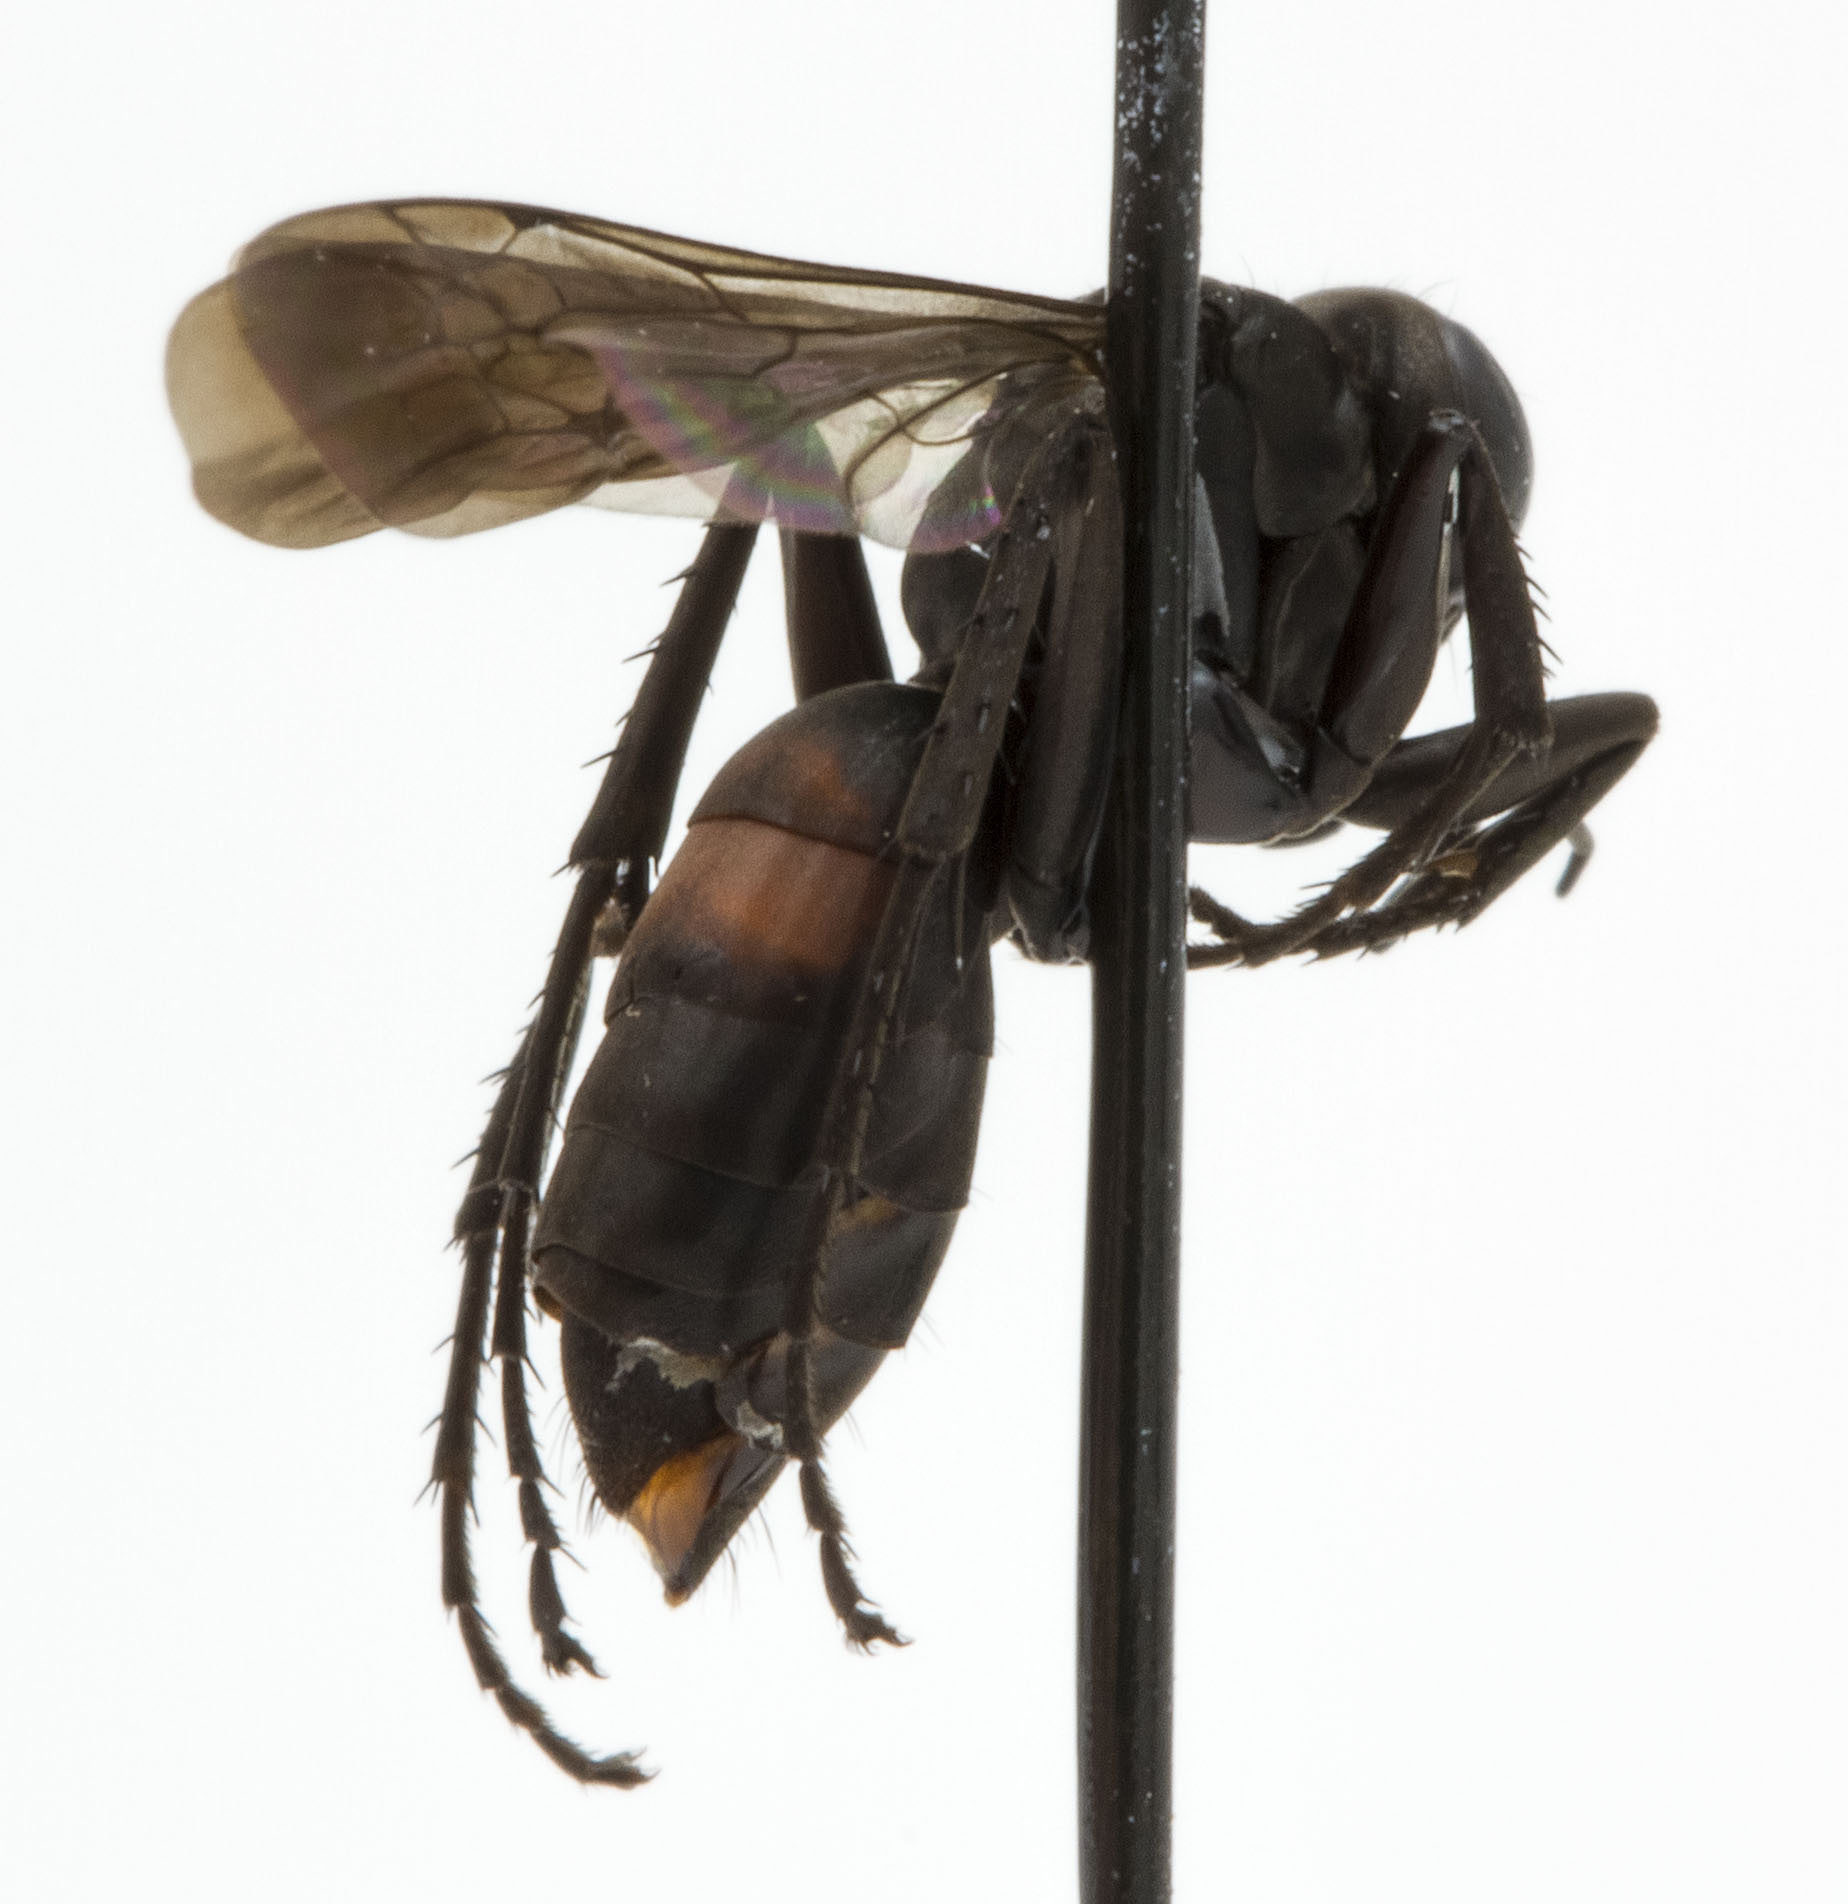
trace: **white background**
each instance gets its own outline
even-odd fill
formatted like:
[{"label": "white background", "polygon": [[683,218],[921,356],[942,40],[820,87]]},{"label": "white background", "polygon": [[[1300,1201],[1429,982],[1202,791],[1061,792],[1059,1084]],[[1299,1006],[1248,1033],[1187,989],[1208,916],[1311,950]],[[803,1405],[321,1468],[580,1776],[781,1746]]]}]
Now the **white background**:
[{"label": "white background", "polygon": [[[165,327],[248,235],[310,205],[420,191],[543,202],[774,252],[1075,295],[1105,275],[1112,15],[1098,0],[692,4],[174,4],[36,8],[7,55],[5,996],[4,1868],[19,1899],[1021,1899],[1073,1897],[1072,1576],[1087,1008],[1084,976],[998,959],[1001,1038],[973,1204],[916,1341],[877,1381],[833,1451],[869,1586],[916,1643],[868,1663],[840,1647],[788,1486],[697,1603],[670,1616],[624,1530],[584,1532],[566,1422],[548,1390],[544,1423],[587,1571],[564,1581],[608,1681],[557,1691],[560,1720],[598,1746],[646,1745],[662,1776],[635,1795],[576,1791],[481,1699],[440,1609],[424,1477],[455,1275],[443,1245],[467,1150],[564,906],[559,864],[695,529],[578,512],[452,545],[385,536],[310,556],[245,544],[194,508],[159,389]],[[1377,280],[1425,295],[1487,338],[1524,393],[1539,452],[1530,547],[1565,691],[1647,688],[1663,705],[1662,739],[1598,817],[1599,856],[1568,905],[1538,876],[1472,930],[1359,963],[1202,976],[1190,990],[1176,1894],[1183,1900],[1839,1900],[1847,1889],[1842,1164],[1843,333],[1838,61],[1797,6],[1311,4],[1250,10],[1217,0],[1210,17],[1205,262],[1214,274],[1284,292]],[[786,701],[774,562],[759,559],[689,783]],[[527,1670],[510,1493],[489,1450],[482,1493],[489,1592]],[[1277,903],[1306,869],[1264,858]]]}]

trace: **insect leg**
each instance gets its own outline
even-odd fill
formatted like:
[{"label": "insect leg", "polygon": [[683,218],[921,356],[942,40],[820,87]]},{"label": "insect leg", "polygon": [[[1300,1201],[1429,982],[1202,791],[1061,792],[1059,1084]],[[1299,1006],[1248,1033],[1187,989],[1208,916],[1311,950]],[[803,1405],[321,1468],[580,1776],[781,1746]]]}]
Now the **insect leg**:
[{"label": "insect leg", "polygon": [[1054,963],[1083,957],[1090,933],[1085,907],[1091,864],[1114,757],[1122,659],[1119,589],[1122,535],[1114,468],[1104,463],[1083,510],[1066,511],[1055,534],[1053,588],[1046,619],[1046,651],[1017,768],[1019,792],[1010,830],[1005,892],[1016,935],[1028,956]]},{"label": "insect leg", "polygon": [[789,647],[797,700],[803,701],[834,688],[869,681],[891,681],[894,676],[859,538],[784,530],[780,536]]},{"label": "insect leg", "polygon": [[718,648],[735,603],[757,532],[755,523],[708,527],[640,688],[591,809],[571,847],[570,864],[581,869],[608,866],[626,925],[632,926],[647,896],[649,868],[660,860],[688,744]]},{"label": "insect leg", "polygon": [[[1655,732],[1658,712],[1649,697],[1632,693],[1611,693],[1553,701],[1554,744],[1547,756],[1514,761],[1460,818],[1468,829],[1377,912],[1345,921],[1346,931],[1332,932],[1318,949],[1327,952],[1373,946],[1429,924],[1467,923],[1561,842],[1570,839],[1572,851],[1557,888],[1562,897],[1576,881],[1592,849],[1584,818],[1635,762]],[[1343,815],[1359,824],[1389,828],[1403,822],[1449,773],[1468,741],[1470,729],[1457,728],[1404,740],[1390,753],[1366,791]]]},{"label": "insect leg", "polygon": [[491,1354],[499,1364],[510,1470],[518,1483],[524,1537],[534,1546],[529,1607],[548,1671],[596,1668],[570,1633],[551,1555],[563,1544],[542,1493],[545,1477],[532,1431],[524,1383],[528,1252],[533,1208],[584,1008],[589,969],[599,936],[631,926],[646,900],[650,868],[661,852],[687,742],[755,538],[754,526],[709,528],[660,641],[570,859],[579,876],[535,1015],[503,1079],[455,1226],[465,1267],[432,1475],[441,1505],[443,1598],[455,1612],[477,1681],[562,1769],[586,1782],[632,1785],[646,1777],[632,1754],[592,1755],[558,1732],[539,1705],[514,1682],[479,1605],[469,1546],[480,1368],[492,1286],[494,1290]]},{"label": "insect leg", "polygon": [[[1452,411],[1429,418],[1388,503],[1337,664],[1328,736],[1344,755],[1368,768],[1388,754],[1397,729],[1411,711],[1395,679],[1404,661],[1393,631],[1403,618],[1392,597],[1436,584],[1427,612],[1433,619],[1428,646],[1435,651],[1435,615],[1444,596],[1443,564],[1421,564],[1417,544],[1430,525],[1421,521],[1420,494],[1455,470],[1476,717],[1446,768],[1380,844],[1334,881],[1320,897],[1275,925],[1254,925],[1196,891],[1194,915],[1213,928],[1224,943],[1193,949],[1189,964],[1262,963],[1295,951],[1324,953],[1352,948],[1359,918],[1370,913],[1400,879],[1427,864],[1517,757],[1543,755],[1553,741],[1537,630],[1520,553],[1485,450],[1472,425]],[[1426,644],[1421,631],[1413,647],[1422,666]]]},{"label": "insect leg", "polygon": [[1109,446],[1098,420],[1088,411],[1077,413],[1039,447],[1025,472],[993,550],[986,579],[891,843],[898,869],[875,936],[868,971],[819,1128],[814,1160],[824,1187],[790,1283],[784,1324],[789,1338],[784,1446],[800,1466],[800,1491],[808,1523],[819,1537],[824,1584],[851,1643],[863,1647],[900,1638],[864,1596],[853,1574],[844,1519],[826,1479],[814,1416],[813,1351],[832,1238],[847,1215],[860,1172],[881,1064],[900,1024],[905,981],[932,886],[974,842],[1053,555],[1055,527],[1083,509],[1108,470]]}]

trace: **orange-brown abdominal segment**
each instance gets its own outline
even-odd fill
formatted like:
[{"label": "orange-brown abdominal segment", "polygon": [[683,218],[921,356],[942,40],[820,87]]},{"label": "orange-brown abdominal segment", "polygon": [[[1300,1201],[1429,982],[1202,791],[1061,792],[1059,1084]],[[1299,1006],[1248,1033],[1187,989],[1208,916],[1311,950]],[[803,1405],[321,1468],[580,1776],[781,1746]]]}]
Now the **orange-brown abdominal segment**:
[{"label": "orange-brown abdominal segment", "polygon": [[864,855],[748,818],[708,820],[690,829],[652,901],[674,909],[676,930],[685,941],[718,947],[757,973],[785,975],[792,981],[839,977],[870,937],[891,882],[891,868]]}]

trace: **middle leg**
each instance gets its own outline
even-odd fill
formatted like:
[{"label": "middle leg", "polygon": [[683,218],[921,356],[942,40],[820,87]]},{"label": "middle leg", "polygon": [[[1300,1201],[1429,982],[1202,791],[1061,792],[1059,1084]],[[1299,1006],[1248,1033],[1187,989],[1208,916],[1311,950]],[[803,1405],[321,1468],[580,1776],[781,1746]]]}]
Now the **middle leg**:
[{"label": "middle leg", "polygon": [[784,530],[780,536],[788,639],[797,700],[804,701],[836,687],[893,679],[893,671],[859,538]]},{"label": "middle leg", "polygon": [[823,1575],[830,1602],[853,1644],[897,1643],[899,1637],[864,1595],[852,1571],[844,1518],[827,1481],[816,1417],[814,1354],[831,1247],[847,1220],[861,1173],[880,1071],[902,1020],[906,980],[932,887],[971,850],[986,806],[1014,696],[1058,542],[1073,523],[1082,524],[1097,496],[1114,494],[1109,445],[1098,419],[1082,411],[1044,443],[1028,466],[991,554],[981,592],[889,849],[897,869],[874,940],[868,970],[821,1120],[812,1166],[822,1187],[789,1284],[784,1327],[789,1340],[784,1448],[800,1465],[800,1490],[807,1521],[820,1540]]}]

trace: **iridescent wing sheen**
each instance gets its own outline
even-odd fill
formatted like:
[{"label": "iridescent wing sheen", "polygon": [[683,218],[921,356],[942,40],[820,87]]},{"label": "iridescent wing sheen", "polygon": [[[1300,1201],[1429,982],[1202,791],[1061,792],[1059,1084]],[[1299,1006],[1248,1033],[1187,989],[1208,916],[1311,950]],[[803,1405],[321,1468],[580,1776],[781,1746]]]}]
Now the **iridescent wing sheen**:
[{"label": "iridescent wing sheen", "polygon": [[229,276],[186,307],[168,345],[168,391],[204,507],[241,532],[287,547],[323,546],[388,525],[438,537],[471,532],[575,503],[865,536],[902,548],[939,550],[986,537],[998,524],[1026,455],[1072,406],[1096,400],[1102,307],[869,272],[799,264],[529,207],[465,201],[403,201],[318,211],[274,226],[241,252]]}]

